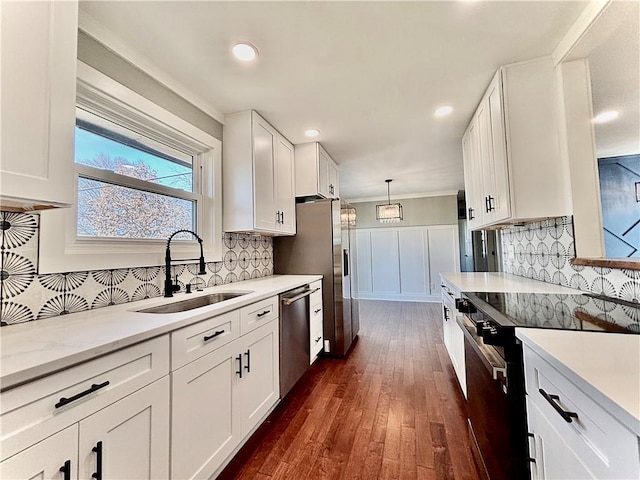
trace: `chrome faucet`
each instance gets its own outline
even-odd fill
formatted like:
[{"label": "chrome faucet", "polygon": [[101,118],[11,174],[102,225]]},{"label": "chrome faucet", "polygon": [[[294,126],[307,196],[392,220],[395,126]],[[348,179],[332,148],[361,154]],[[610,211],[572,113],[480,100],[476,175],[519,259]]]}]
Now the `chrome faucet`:
[{"label": "chrome faucet", "polygon": [[[178,292],[181,288],[177,282],[174,284],[171,277],[171,263],[172,261],[170,251],[170,244],[172,239],[176,234],[183,233],[190,233],[196,238],[199,243],[200,248],[199,267],[199,274],[202,275],[206,274],[206,270],[203,252],[203,240],[194,232],[190,230],[181,229],[170,235],[167,241],[165,256],[165,280],[164,297],[172,297],[174,292]],[[195,260],[195,258],[189,259],[182,259],[179,261],[188,260]]]}]

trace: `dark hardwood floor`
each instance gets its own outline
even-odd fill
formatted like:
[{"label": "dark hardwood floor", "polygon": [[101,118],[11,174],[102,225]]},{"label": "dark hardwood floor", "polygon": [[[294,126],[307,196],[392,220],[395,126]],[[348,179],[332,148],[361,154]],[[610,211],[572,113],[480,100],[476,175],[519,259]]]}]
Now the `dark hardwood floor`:
[{"label": "dark hardwood floor", "polygon": [[455,479],[476,480],[480,478],[473,460],[467,428],[464,401],[442,339],[440,304],[362,301],[359,339],[345,360],[319,359],[255,434],[218,478],[223,480],[270,479],[304,480],[319,479]]}]

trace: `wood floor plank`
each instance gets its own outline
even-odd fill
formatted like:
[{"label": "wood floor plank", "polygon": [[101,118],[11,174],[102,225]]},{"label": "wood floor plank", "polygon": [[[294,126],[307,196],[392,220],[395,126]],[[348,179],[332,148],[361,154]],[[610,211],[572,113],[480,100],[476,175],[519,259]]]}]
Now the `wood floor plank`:
[{"label": "wood floor plank", "polygon": [[320,358],[275,410],[217,479],[222,480],[355,480],[406,479],[433,480],[479,480],[471,452],[466,421],[465,403],[443,343],[440,304],[370,301],[361,301],[361,329],[358,340],[346,359]]}]

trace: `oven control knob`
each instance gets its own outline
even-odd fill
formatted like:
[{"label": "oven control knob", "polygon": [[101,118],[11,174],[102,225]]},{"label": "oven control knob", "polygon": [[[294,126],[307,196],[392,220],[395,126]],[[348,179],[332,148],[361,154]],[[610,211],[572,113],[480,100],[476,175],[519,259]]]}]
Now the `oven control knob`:
[{"label": "oven control knob", "polygon": [[455,299],[455,305],[457,310],[461,313],[468,313],[466,314],[476,313],[476,309],[473,304],[471,304],[467,299],[463,299],[457,298],[459,299]]}]

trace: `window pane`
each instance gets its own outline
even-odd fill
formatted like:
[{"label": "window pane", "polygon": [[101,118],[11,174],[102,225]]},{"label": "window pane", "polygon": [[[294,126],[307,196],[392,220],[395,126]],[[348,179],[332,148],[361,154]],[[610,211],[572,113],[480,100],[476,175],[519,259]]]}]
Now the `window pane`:
[{"label": "window pane", "polygon": [[[191,162],[178,158],[174,158],[159,151],[153,154],[153,149],[149,148],[143,150],[134,147],[76,126],[75,133],[75,162],[154,183],[193,192],[193,176]],[[181,152],[176,152],[176,156],[180,154],[186,158]],[[121,137],[123,141],[127,141],[126,137]],[[139,144],[141,148],[145,145]],[[135,140],[130,141],[135,144]]]},{"label": "window pane", "polygon": [[[141,239],[165,239],[176,230],[183,229],[195,230],[195,202],[192,201],[111,184],[86,178],[78,177],[78,235],[88,237],[132,238]],[[188,234],[185,239],[191,239]]]}]

